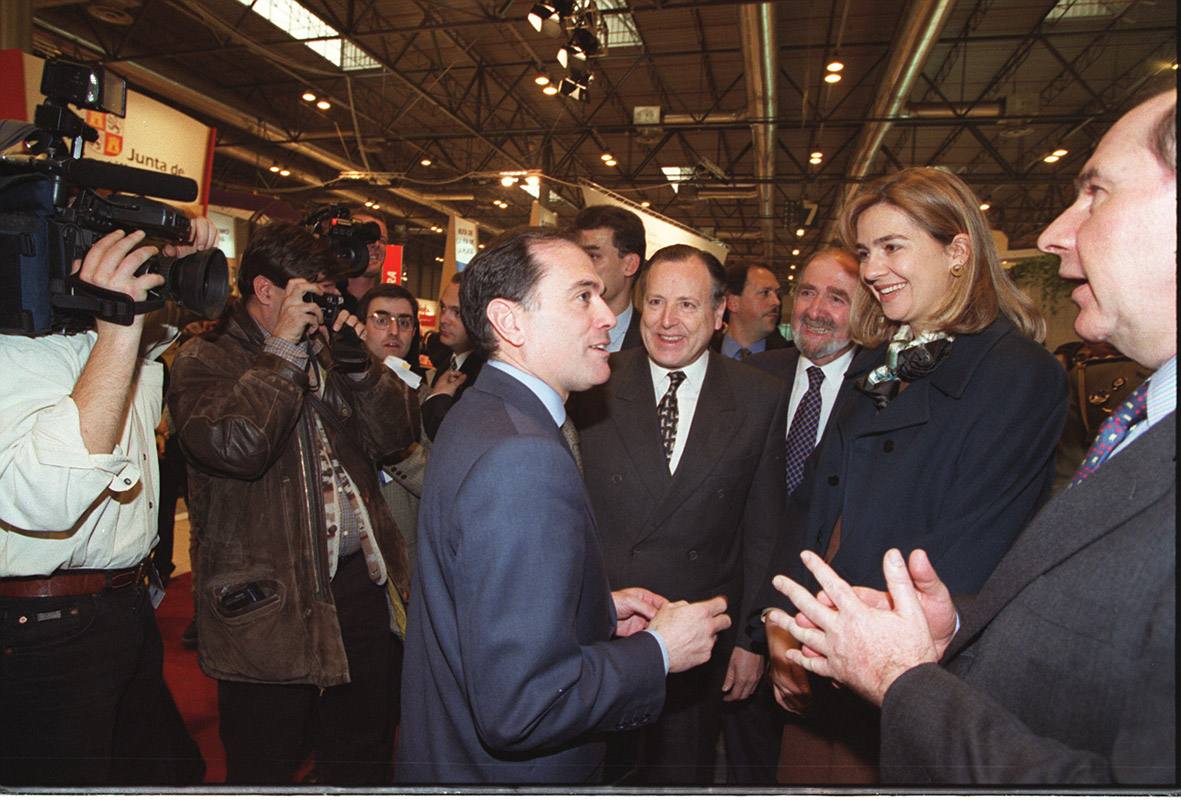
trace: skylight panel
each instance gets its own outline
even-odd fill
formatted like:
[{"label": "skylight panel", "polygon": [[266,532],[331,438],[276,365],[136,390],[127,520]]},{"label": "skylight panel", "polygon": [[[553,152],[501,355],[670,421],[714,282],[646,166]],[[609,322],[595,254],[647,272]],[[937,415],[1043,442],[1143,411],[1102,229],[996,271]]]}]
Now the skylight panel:
[{"label": "skylight panel", "polygon": [[607,31],[607,39],[606,46],[608,50],[625,47],[642,46],[643,41],[639,33],[633,16],[627,9],[627,0],[595,0],[596,7],[600,10],[620,11],[620,13],[611,13],[602,15]]},{"label": "skylight panel", "polygon": [[342,38],[340,32],[295,0],[238,0],[241,4],[250,8],[257,14],[288,34],[331,63],[346,70],[370,69],[380,66],[377,61],[369,57],[354,44]]}]

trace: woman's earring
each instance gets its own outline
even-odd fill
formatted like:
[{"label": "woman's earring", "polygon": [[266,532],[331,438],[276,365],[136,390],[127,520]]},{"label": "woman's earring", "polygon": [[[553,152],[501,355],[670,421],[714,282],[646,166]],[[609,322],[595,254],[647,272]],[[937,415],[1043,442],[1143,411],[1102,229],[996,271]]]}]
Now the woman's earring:
[{"label": "woman's earring", "polygon": [[953,277],[958,278],[963,274],[965,267],[964,263],[957,263],[950,266],[950,271]]}]

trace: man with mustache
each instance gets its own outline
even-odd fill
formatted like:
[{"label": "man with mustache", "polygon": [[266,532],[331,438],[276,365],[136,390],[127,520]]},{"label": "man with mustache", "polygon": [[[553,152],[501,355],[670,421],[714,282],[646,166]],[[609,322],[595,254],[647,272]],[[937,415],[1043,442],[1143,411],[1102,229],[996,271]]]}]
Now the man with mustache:
[{"label": "man with mustache", "polygon": [[[787,439],[787,491],[792,492],[803,476],[803,463],[822,436],[834,410],[852,389],[843,379],[857,349],[850,337],[850,312],[852,296],[859,279],[857,257],[840,248],[827,248],[812,256],[800,274],[791,315],[791,325],[795,346],[753,355],[747,363],[778,376],[787,385],[789,396]],[[749,699],[727,704],[724,728],[730,766],[736,767],[728,781],[743,785],[775,785],[782,741],[785,745],[784,759],[791,761],[809,753],[800,746],[799,739],[815,737],[786,716],[773,701],[769,675]],[[754,646],[766,648],[763,624],[756,618],[750,630]]]},{"label": "man with mustache", "polygon": [[740,262],[728,267],[726,274],[726,319],[728,327],[714,337],[711,347],[726,356],[743,360],[754,354],[787,347],[788,343],[777,330],[781,310],[780,283],[769,268],[756,262]]}]

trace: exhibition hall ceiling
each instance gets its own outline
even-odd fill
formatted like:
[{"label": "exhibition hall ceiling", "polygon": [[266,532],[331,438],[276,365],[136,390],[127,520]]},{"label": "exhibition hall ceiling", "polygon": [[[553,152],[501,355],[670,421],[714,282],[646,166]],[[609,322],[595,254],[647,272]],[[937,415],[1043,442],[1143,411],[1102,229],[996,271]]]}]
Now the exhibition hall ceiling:
[{"label": "exhibition hall ceiling", "polygon": [[439,236],[450,212],[475,220],[490,233],[528,222],[532,193],[566,219],[581,205],[580,183],[589,181],[727,243],[733,254],[766,257],[781,274],[833,234],[831,222],[844,197],[865,181],[908,165],[937,165],[959,173],[988,205],[987,215],[1015,249],[1032,248],[1037,232],[1071,200],[1074,178],[1092,146],[1131,96],[1176,73],[1176,3],[1171,0],[789,0],[759,4],[673,0],[584,0],[544,3],[514,0],[34,0],[34,41],[37,51],[103,62],[141,89],[218,128],[214,186],[277,195],[299,209],[335,197],[372,200],[392,219],[406,218],[410,237]]}]

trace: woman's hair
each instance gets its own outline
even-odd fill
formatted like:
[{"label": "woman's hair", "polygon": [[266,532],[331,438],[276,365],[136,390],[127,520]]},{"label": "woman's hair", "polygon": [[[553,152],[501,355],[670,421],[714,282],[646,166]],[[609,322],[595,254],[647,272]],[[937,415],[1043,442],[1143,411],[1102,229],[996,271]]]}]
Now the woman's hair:
[{"label": "woman's hair", "polygon": [[[944,247],[949,246],[957,235],[964,234],[971,241],[963,272],[953,280],[952,290],[934,317],[935,328],[955,335],[982,331],[1002,312],[1022,332],[1040,343],[1045,337],[1046,321],[1028,296],[1018,288],[1001,266],[988,224],[979,208],[979,200],[960,178],[941,168],[913,167],[876,181],[861,191],[844,206],[839,217],[839,235],[848,249],[856,252],[856,228],[859,217],[871,207],[884,202],[903,212],[919,227]],[[852,338],[862,346],[873,347],[890,338],[901,325],[885,317],[880,305],[864,282],[859,282],[853,301],[850,319]]]},{"label": "woman's hair", "polygon": [[371,288],[362,298],[359,303],[359,309],[362,322],[368,325],[368,315],[371,302],[377,298],[405,299],[410,305],[412,315],[414,319],[414,328],[408,352],[405,359],[409,364],[412,371],[421,375],[425,375],[425,371],[420,367],[421,337],[418,303],[416,297],[408,290],[401,285],[389,283],[380,283]]}]

